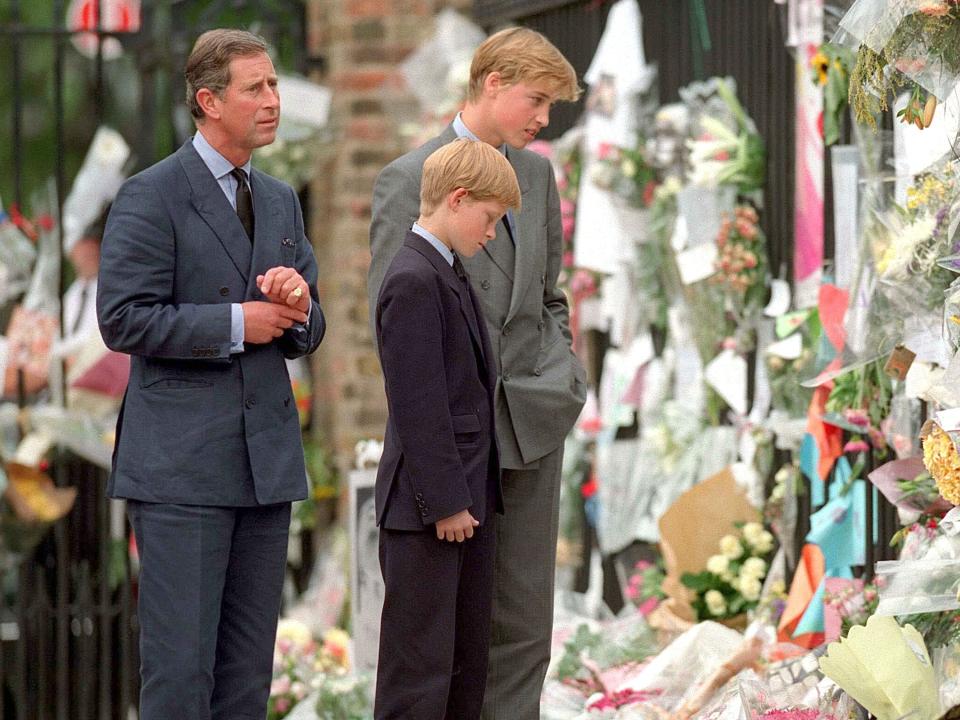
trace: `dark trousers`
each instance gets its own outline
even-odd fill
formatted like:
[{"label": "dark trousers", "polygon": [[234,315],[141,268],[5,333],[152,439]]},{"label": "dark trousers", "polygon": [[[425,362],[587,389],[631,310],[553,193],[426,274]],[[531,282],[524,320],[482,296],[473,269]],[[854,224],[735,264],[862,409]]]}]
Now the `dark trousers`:
[{"label": "dark trousers", "polygon": [[274,644],[284,576],[291,504],[236,508],[158,504],[128,501],[128,511],[136,536],[140,560],[138,614],[140,626],[141,672],[140,720],[264,720],[271,681]]},{"label": "dark trousers", "polygon": [[385,597],[382,615],[374,716],[378,720],[474,720],[480,716],[486,682],[490,628],[494,554],[496,541],[491,512],[483,526],[475,529],[473,538],[461,543],[438,540],[433,528],[420,532],[381,530],[379,547],[381,568],[385,583]]}]

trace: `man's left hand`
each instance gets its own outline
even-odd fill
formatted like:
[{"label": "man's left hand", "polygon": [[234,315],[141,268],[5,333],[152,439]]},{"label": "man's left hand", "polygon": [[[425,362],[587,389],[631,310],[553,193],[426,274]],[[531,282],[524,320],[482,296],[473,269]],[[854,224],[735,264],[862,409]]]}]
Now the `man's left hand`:
[{"label": "man's left hand", "polygon": [[268,301],[295,308],[303,312],[308,312],[311,300],[308,284],[295,269],[282,266],[278,266],[268,270],[264,275],[257,276],[257,285]]}]

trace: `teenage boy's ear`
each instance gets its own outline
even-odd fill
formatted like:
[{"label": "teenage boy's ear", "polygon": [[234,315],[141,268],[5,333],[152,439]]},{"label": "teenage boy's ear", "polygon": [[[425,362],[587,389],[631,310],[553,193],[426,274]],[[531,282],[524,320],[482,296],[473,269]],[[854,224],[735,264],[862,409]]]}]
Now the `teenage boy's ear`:
[{"label": "teenage boy's ear", "polygon": [[485,76],[483,84],[484,94],[494,96],[502,90],[506,88],[506,86],[499,71],[494,71]]},{"label": "teenage boy's ear", "polygon": [[468,197],[469,193],[465,188],[457,188],[447,195],[447,201],[448,207],[451,211],[455,212],[459,209],[465,199]]}]

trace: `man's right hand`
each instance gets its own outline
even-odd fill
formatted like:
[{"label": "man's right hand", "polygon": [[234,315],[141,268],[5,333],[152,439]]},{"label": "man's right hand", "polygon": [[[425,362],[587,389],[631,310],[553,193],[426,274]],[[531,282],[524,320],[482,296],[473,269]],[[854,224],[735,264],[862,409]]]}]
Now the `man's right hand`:
[{"label": "man's right hand", "polygon": [[291,307],[270,302],[255,301],[243,302],[242,307],[244,322],[244,342],[255,344],[265,344],[282,335],[285,330],[291,327],[296,323],[305,323],[307,319],[307,314],[301,311]]},{"label": "man's right hand", "polygon": [[437,521],[436,526],[436,531],[438,539],[443,540],[460,542],[473,537],[475,527],[479,526],[479,522],[474,518],[468,510],[463,510],[452,516]]}]

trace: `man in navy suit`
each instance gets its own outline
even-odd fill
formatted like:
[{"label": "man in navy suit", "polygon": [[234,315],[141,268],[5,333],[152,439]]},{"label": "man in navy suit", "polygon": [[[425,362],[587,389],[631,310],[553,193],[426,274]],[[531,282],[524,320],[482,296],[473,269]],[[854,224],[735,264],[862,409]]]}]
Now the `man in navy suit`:
[{"label": "man in navy suit", "polygon": [[306,497],[307,487],[298,417],[284,360],[314,352],[326,328],[316,291],[317,270],[296,193],[289,186],[250,167],[251,151],[275,140],[280,108],[276,74],[262,38],[236,30],[214,30],[200,36],[186,64],[187,101],[198,132],[172,155],[128,180],[114,202],[104,234],[97,304],[101,332],[110,349],[131,354],[131,373],[118,424],[109,495],[126,499],[140,554],[141,720],[261,720],[265,716],[285,564],[291,501]]},{"label": "man in navy suit", "polygon": [[375,706],[376,720],[473,720],[480,716],[486,680],[492,602],[495,541],[493,514],[502,510],[499,458],[494,430],[495,367],[491,347],[477,298],[470,285],[459,256],[471,257],[496,235],[496,225],[509,207],[519,211],[520,189],[510,163],[490,145],[462,138],[441,148],[424,161],[420,214],[385,273],[376,308],[376,330],[389,410],[383,453],[376,481],[376,514],[380,528],[380,561],[385,584]]}]

